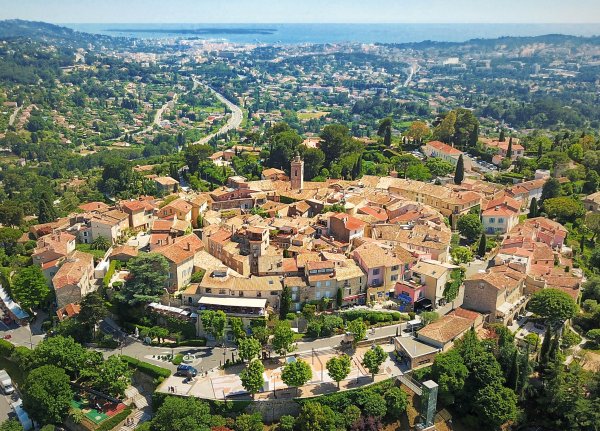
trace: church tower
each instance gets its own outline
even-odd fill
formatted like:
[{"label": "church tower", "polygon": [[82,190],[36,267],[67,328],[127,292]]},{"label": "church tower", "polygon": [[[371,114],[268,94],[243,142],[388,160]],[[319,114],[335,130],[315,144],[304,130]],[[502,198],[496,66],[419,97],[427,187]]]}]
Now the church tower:
[{"label": "church tower", "polygon": [[304,161],[297,154],[291,162],[291,170],[290,174],[291,188],[293,190],[303,190],[303,179]]}]

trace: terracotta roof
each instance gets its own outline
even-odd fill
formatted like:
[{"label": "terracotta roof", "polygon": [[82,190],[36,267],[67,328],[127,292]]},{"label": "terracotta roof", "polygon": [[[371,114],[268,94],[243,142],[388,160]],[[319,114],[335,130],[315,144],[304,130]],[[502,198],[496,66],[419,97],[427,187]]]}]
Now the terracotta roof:
[{"label": "terracotta roof", "polygon": [[366,225],[366,223],[354,217],[344,213],[338,213],[330,216],[344,222],[344,226],[349,230],[358,230],[364,228]]},{"label": "terracotta roof", "polygon": [[35,249],[33,254],[36,255],[40,254],[46,251],[53,251],[62,255],[67,255],[68,251],[68,246],[69,242],[74,241],[76,237],[66,232],[56,232],[51,234],[40,237],[37,241],[37,245]]},{"label": "terracotta roof", "polygon": [[79,205],[79,208],[86,212],[99,211],[107,210],[110,206],[105,203],[101,202],[90,202],[83,204]]},{"label": "terracotta roof", "polygon": [[458,155],[463,154],[462,151],[459,150],[455,148],[440,141],[431,141],[426,144],[427,145],[428,145],[446,154],[454,155]]},{"label": "terracotta roof", "polygon": [[70,303],[66,305],[66,306],[59,309],[56,312],[59,321],[63,321],[64,319],[72,317],[78,315],[80,312],[81,308],[79,304]]},{"label": "terracotta roof", "polygon": [[172,208],[178,211],[183,213],[187,213],[191,211],[192,207],[192,205],[184,200],[182,199],[178,199],[171,202],[161,209],[161,211],[165,210],[167,208]]},{"label": "terracotta roof", "polygon": [[173,225],[173,221],[166,220],[162,219],[164,220],[154,220],[151,229],[152,232],[159,232],[170,231],[170,230]]},{"label": "terracotta roof", "polygon": [[200,239],[194,234],[188,235],[176,238],[174,243],[159,248],[153,251],[160,254],[161,254],[170,261],[178,265],[189,259],[194,258],[195,254],[204,248],[204,245]]},{"label": "terracotta roof", "polygon": [[375,218],[380,221],[384,221],[388,219],[387,214],[385,210],[381,208],[375,208],[367,206],[358,209],[358,212],[373,216]]},{"label": "terracotta roof", "polygon": [[85,274],[87,270],[93,271],[93,255],[81,251],[75,250],[67,259],[60,268],[52,280],[53,285],[55,289],[59,289],[67,285],[77,285]]},{"label": "terracotta roof", "polygon": [[507,265],[492,267],[488,272],[482,273],[477,273],[468,278],[467,281],[484,281],[498,290],[511,290],[519,286],[525,277],[524,274],[511,268]]},{"label": "terracotta roof", "polygon": [[389,250],[385,250],[375,243],[370,243],[368,242],[357,248],[354,252],[354,256],[356,256],[364,263],[367,268],[385,267],[389,267],[397,265],[402,265],[406,263],[399,259],[396,253]]},{"label": "terracotta roof", "polygon": [[129,256],[134,257],[138,255],[138,251],[136,247],[127,245],[121,245],[116,247],[115,247],[111,253],[110,256],[125,255]]},{"label": "terracotta roof", "polygon": [[459,307],[454,310],[450,313],[449,314],[464,318],[470,320],[474,322],[474,321],[483,316],[479,313],[471,310],[469,310]]},{"label": "terracotta roof", "polygon": [[167,176],[164,177],[158,177],[154,178],[154,181],[164,186],[170,186],[179,184],[180,183],[171,177]]},{"label": "terracotta roof", "polygon": [[145,210],[146,206],[146,204],[142,202],[135,200],[133,201],[122,201],[120,204],[121,207],[126,209],[130,211],[131,212],[141,211]]},{"label": "terracotta roof", "polygon": [[438,320],[424,327],[417,332],[418,336],[423,336],[440,343],[445,344],[455,339],[460,336],[468,330],[469,330],[473,323],[472,320],[455,315],[447,315],[442,317]]}]

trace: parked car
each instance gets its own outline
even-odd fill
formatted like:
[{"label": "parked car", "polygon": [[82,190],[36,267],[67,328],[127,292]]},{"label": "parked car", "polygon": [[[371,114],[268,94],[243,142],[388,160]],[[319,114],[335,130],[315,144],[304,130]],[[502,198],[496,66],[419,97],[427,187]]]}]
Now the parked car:
[{"label": "parked car", "polygon": [[196,377],[198,372],[197,369],[190,365],[184,364],[180,364],[177,368],[175,375],[179,376],[183,376],[187,377],[191,375],[192,377]]}]

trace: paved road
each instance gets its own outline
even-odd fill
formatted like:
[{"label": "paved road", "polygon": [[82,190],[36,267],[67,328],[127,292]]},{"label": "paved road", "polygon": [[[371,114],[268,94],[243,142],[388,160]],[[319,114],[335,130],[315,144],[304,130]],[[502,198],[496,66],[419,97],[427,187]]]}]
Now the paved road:
[{"label": "paved road", "polygon": [[20,107],[15,108],[14,112],[10,116],[8,125],[11,126],[12,126],[15,121],[18,114],[22,107],[23,106],[18,106]]},{"label": "paved road", "polygon": [[[243,118],[243,113],[240,107],[239,107],[219,93],[211,87],[207,86],[208,89],[213,92],[217,99],[223,103],[228,107],[231,112],[231,116],[228,120],[226,124],[220,128],[217,132],[211,134],[197,141],[191,144],[206,144],[211,139],[215,136],[225,134],[231,130],[235,130],[241,125]],[[201,85],[201,83],[194,77],[194,85]]]}]

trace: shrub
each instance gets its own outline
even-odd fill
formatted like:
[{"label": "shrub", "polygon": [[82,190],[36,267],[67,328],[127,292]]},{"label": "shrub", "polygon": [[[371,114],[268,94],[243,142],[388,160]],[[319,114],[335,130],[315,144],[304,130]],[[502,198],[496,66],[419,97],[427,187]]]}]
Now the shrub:
[{"label": "shrub", "polygon": [[293,321],[295,318],[296,320],[296,314],[291,312],[289,313],[287,313],[285,317],[287,321],[288,320]]},{"label": "shrub", "polygon": [[4,339],[0,339],[0,357],[8,359],[11,356],[15,349],[14,345],[8,341]]},{"label": "shrub", "polygon": [[176,354],[172,359],[172,363],[175,365],[180,365],[183,361],[183,354]]},{"label": "shrub", "polygon": [[111,280],[115,272],[117,264],[117,260],[112,260],[110,263],[109,268],[106,274],[103,278],[103,285],[105,288],[109,286]]},{"label": "shrub", "polygon": [[279,431],[293,431],[295,423],[295,418],[289,415],[285,415],[280,418],[280,420],[277,429]]},{"label": "shrub", "polygon": [[137,359],[126,355],[122,355],[121,358],[128,363],[131,368],[133,368],[154,378],[159,378],[161,377],[166,378],[171,375],[171,371],[165,368],[160,367]]}]

